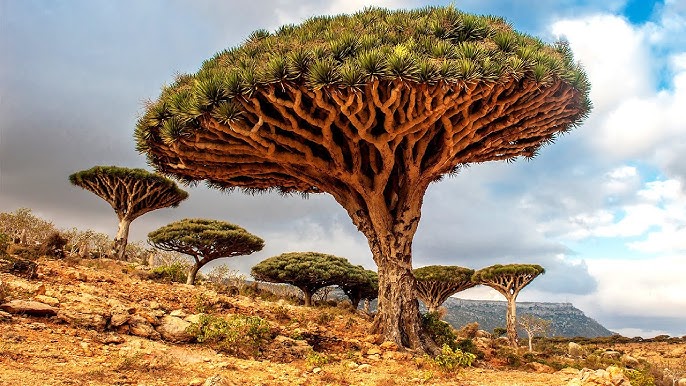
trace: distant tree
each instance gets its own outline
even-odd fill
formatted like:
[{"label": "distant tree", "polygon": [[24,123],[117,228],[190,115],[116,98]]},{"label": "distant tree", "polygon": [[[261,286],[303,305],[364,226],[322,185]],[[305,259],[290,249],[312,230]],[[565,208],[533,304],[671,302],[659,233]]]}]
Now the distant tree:
[{"label": "distant tree", "polygon": [[141,215],[160,208],[175,207],[188,197],[188,193],[180,189],[174,182],[163,176],[140,169],[133,169],[114,166],[96,166],[92,168],[69,175],[70,182],[99,196],[111,205],[119,219],[118,231],[114,239],[114,257],[125,260],[130,223]]},{"label": "distant tree", "polygon": [[502,265],[498,264],[478,270],[473,275],[472,279],[475,283],[486,285],[498,291],[506,298],[508,303],[506,319],[507,336],[512,347],[517,347],[516,316],[516,299],[520,291],[539,275],[545,272],[544,268],[539,265],[517,264]]},{"label": "distant tree", "polygon": [[262,239],[231,223],[216,220],[202,219],[184,219],[164,226],[148,234],[149,243],[155,247],[165,251],[173,251],[189,255],[194,259],[195,263],[188,273],[187,284],[194,284],[197,273],[200,268],[209,262],[216,259],[250,254],[263,249],[265,243]]},{"label": "distant tree", "polygon": [[340,283],[339,286],[350,300],[354,309],[357,309],[361,300],[363,299],[374,300],[378,295],[378,274],[374,271],[365,269],[361,266],[354,266],[349,273],[344,282]]},{"label": "distant tree", "polygon": [[451,296],[456,293],[475,286],[477,284],[471,280],[475,270],[457,266],[449,266],[433,265],[414,269],[413,273],[416,279],[417,296],[426,304],[429,312],[436,312],[439,307]]},{"label": "distant tree", "polygon": [[528,339],[528,344],[529,352],[533,352],[532,342],[533,338],[539,334],[545,335],[549,332],[551,325],[552,321],[544,319],[531,315],[525,314],[517,318],[518,325],[527,333]]},{"label": "distant tree", "polygon": [[290,252],[266,259],[254,266],[251,271],[252,276],[258,280],[274,283],[283,283],[290,284],[302,290],[304,296],[305,306],[312,306],[312,295],[321,288],[332,285],[339,285],[344,282],[354,267],[346,258],[315,252]]},{"label": "distant tree", "polygon": [[12,212],[0,213],[0,233],[3,233],[9,237],[11,242],[17,242],[23,244],[36,245],[42,242],[49,236],[57,230],[53,224],[33,214],[31,209],[27,208],[20,208]]}]

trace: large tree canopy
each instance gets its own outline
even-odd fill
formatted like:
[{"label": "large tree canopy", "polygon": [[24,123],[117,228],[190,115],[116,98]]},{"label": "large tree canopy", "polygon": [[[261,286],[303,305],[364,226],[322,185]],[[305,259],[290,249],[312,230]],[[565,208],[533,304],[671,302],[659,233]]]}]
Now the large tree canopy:
[{"label": "large tree canopy", "polygon": [[456,293],[475,286],[477,284],[471,280],[475,270],[457,266],[446,266],[434,265],[415,269],[413,272],[417,282],[417,295],[426,305],[429,312],[434,312],[451,296]]},{"label": "large tree canopy", "polygon": [[338,285],[345,282],[352,271],[356,269],[346,258],[315,252],[289,252],[263,260],[252,268],[251,274],[255,279],[268,282],[290,284],[297,287],[303,291],[306,306],[312,306],[312,296],[318,289],[333,285]]},{"label": "large tree canopy", "polygon": [[114,240],[114,255],[120,259],[124,259],[125,255],[130,223],[140,216],[156,209],[168,207],[175,207],[188,197],[188,193],[178,187],[175,182],[163,176],[140,169],[135,169],[113,166],[96,166],[90,169],[77,172],[69,176],[70,183],[92,192],[108,202],[117,214],[119,221],[118,231]]},{"label": "large tree canopy", "polygon": [[506,318],[506,325],[509,342],[513,347],[517,347],[516,316],[516,299],[520,291],[535,279],[539,275],[545,273],[545,269],[539,265],[527,264],[511,264],[503,265],[497,264],[476,271],[472,277],[474,282],[492,287],[503,295],[507,300],[508,304]]},{"label": "large tree canopy", "polygon": [[379,306],[375,327],[389,340],[408,347],[426,348],[432,345],[420,328],[411,259],[411,244],[420,219],[423,196],[429,184],[469,163],[534,156],[539,148],[580,123],[590,111],[589,86],[585,73],[574,61],[567,43],[550,44],[515,31],[500,17],[470,15],[451,7],[429,7],[415,10],[392,10],[369,8],[352,15],[314,17],[298,25],[286,25],[274,32],[256,31],[241,46],[225,50],[206,61],[195,75],[181,75],[148,105],[135,130],[137,147],[159,171],[186,181],[204,180],[211,186],[223,189],[241,188],[249,191],[275,189],[285,192],[330,193],[346,210],[354,223],[367,238],[379,272]]},{"label": "large tree canopy", "polygon": [[260,250],[264,247],[264,240],[248,232],[239,226],[223,221],[204,219],[184,219],[164,226],[148,234],[150,244],[162,250],[182,253],[192,256],[195,262],[187,277],[187,284],[194,284],[198,270],[210,261],[221,258],[247,255]]}]

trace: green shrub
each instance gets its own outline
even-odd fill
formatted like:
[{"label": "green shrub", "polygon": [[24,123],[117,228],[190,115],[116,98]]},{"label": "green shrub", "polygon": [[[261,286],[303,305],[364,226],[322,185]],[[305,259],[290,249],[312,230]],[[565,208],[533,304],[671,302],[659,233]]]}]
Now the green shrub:
[{"label": "green shrub", "polygon": [[324,355],[314,351],[312,351],[305,356],[306,364],[310,367],[320,367],[331,362],[331,358],[327,355]]},{"label": "green shrub", "polygon": [[187,332],[195,337],[198,342],[208,344],[219,350],[234,356],[246,358],[259,356],[261,351],[264,347],[272,338],[268,323],[259,317],[253,316],[235,315],[225,318],[204,314],[200,316],[198,323],[194,323],[188,327]]},{"label": "green shrub", "polygon": [[323,326],[327,326],[335,319],[335,315],[333,313],[325,311],[322,311],[317,314],[315,321],[318,325]]},{"label": "green shrub", "polygon": [[449,372],[453,372],[462,367],[471,366],[476,357],[473,353],[465,353],[458,349],[451,349],[446,343],[442,347],[441,353],[434,358],[434,362],[442,371]]},{"label": "green shrub", "polygon": [[646,369],[638,370],[629,369],[625,369],[624,373],[629,380],[632,386],[655,386],[655,380],[650,373],[650,368]]},{"label": "green shrub", "polygon": [[438,313],[434,312],[430,312],[422,315],[422,325],[425,330],[439,347],[446,345],[452,349],[458,349],[457,343],[456,339],[457,339],[452,327],[447,323],[440,320]]},{"label": "green shrub", "polygon": [[169,283],[172,282],[185,283],[187,279],[187,275],[188,267],[180,263],[174,263],[170,265],[165,265],[157,267],[151,271],[149,275],[150,279],[157,281]]},{"label": "green shrub", "polygon": [[457,342],[456,347],[462,351],[466,353],[471,353],[475,355],[477,359],[484,359],[485,356],[484,352],[477,348],[472,339],[464,339]]},{"label": "green shrub", "polygon": [[7,253],[7,249],[11,243],[11,239],[10,238],[7,234],[0,232],[0,257],[6,255]]}]

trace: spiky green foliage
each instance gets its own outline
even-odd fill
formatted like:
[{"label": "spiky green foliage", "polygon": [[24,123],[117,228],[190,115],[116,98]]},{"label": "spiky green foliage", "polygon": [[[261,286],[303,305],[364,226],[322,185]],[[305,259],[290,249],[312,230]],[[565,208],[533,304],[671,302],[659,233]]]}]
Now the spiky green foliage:
[{"label": "spiky green foliage", "polygon": [[510,276],[521,276],[527,278],[534,278],[539,275],[545,273],[545,270],[542,266],[533,264],[510,264],[504,265],[496,264],[476,271],[472,277],[473,280],[480,283],[491,281]]},{"label": "spiky green foliage", "polygon": [[578,104],[584,107],[571,122],[570,128],[582,121],[590,111],[589,82],[582,68],[575,62],[567,44],[563,41],[550,46],[530,36],[516,32],[502,18],[467,14],[451,6],[443,7],[431,6],[412,10],[389,10],[369,7],[352,15],[322,16],[310,18],[301,24],[281,27],[273,33],[263,30],[256,31],[240,46],[224,50],[205,62],[196,74],[179,76],[174,83],[164,88],[159,99],[149,104],[144,115],[138,122],[135,134],[138,151],[147,152],[152,164],[159,165],[160,161],[150,150],[150,144],[157,141],[169,143],[202,129],[202,115],[209,114],[226,125],[240,118],[244,107],[233,101],[250,98],[255,91],[275,84],[307,87],[311,89],[330,88],[358,88],[368,82],[398,80],[431,84],[441,82],[450,85],[479,82],[496,83],[511,78],[528,78],[544,85],[555,79],[563,79],[578,90]]},{"label": "spiky green foliage", "polygon": [[177,252],[189,255],[195,260],[195,264],[188,273],[187,284],[194,284],[196,273],[202,266],[215,259],[245,255],[262,250],[264,243],[262,239],[248,232],[244,229],[234,224],[222,221],[205,219],[183,219],[164,226],[148,234],[148,240],[151,245],[162,250]]},{"label": "spiky green foliage", "polygon": [[438,307],[449,297],[456,293],[472,287],[477,284],[471,280],[475,270],[457,266],[448,266],[434,265],[418,268],[413,271],[416,281],[417,296],[425,303],[430,312],[435,312]]},{"label": "spiky green foliage", "polygon": [[374,271],[364,269],[362,266],[354,266],[348,273],[347,277],[340,283],[338,285],[349,298],[354,309],[358,308],[360,300],[364,299],[373,300],[378,296],[378,274]]},{"label": "spiky green foliage", "polygon": [[338,285],[346,283],[351,273],[358,269],[344,258],[316,252],[289,252],[263,260],[252,268],[251,273],[255,279],[268,282],[292,284],[302,290],[305,296],[305,302],[307,306],[311,305],[311,297],[318,289],[332,285]]}]

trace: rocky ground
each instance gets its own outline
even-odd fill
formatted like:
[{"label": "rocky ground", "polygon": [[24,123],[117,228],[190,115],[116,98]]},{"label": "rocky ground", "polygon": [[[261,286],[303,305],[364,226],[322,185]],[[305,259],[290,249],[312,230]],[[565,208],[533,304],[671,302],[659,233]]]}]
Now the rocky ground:
[{"label": "rocky ground", "polygon": [[[565,342],[541,348],[547,352],[527,356],[524,349],[514,353],[483,332],[469,332],[479,350],[486,355],[472,366],[456,372],[445,371],[427,356],[404,351],[367,333],[371,318],[344,306],[325,306],[306,308],[287,300],[253,291],[250,296],[220,293],[205,285],[194,287],[181,284],[168,284],[150,280],[145,268],[109,260],[58,260],[38,259],[37,277],[30,279],[8,273],[0,273],[0,364],[0,385],[411,385],[629,385],[623,367],[639,367],[651,361],[681,371],[681,359],[686,356],[686,343],[633,343],[599,346],[590,343],[570,349]],[[206,314],[224,317],[232,315],[256,316],[267,322],[270,339],[262,344],[260,352],[232,351],[218,345],[197,342],[186,328]]]}]

